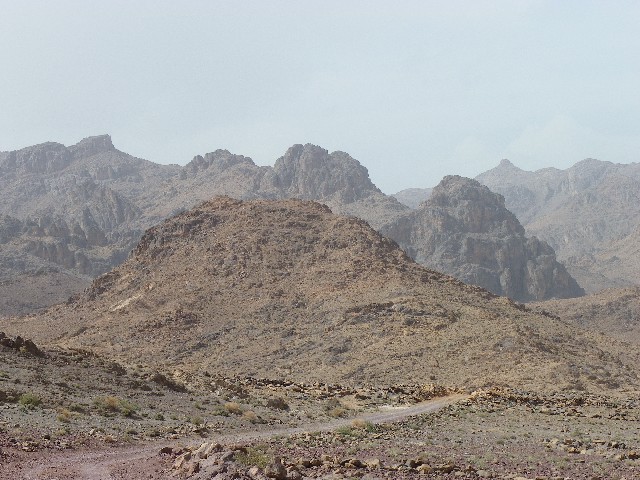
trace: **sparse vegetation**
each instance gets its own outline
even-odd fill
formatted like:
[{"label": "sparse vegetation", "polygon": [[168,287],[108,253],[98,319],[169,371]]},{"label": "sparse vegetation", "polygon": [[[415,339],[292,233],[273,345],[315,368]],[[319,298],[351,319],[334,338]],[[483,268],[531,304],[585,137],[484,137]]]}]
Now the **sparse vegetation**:
[{"label": "sparse vegetation", "polygon": [[259,419],[257,415],[254,411],[250,410],[249,410],[242,412],[242,418],[252,423],[256,423]]},{"label": "sparse vegetation", "polygon": [[226,402],[224,406],[225,409],[228,413],[236,415],[240,415],[242,414],[244,410],[242,406],[239,403],[235,402]]},{"label": "sparse vegetation", "polygon": [[71,421],[73,414],[71,411],[65,408],[59,408],[57,412],[57,416],[56,417],[58,421],[65,423],[67,423]]},{"label": "sparse vegetation", "polygon": [[337,418],[343,417],[347,415],[348,410],[346,408],[342,407],[335,407],[328,411],[327,413],[330,417]]},{"label": "sparse vegetation", "polygon": [[363,430],[367,432],[372,432],[376,431],[376,426],[372,423],[358,418],[356,419],[355,419],[351,422],[351,426],[355,429]]},{"label": "sparse vegetation", "polygon": [[268,464],[272,462],[273,458],[268,446],[260,444],[246,448],[246,452],[237,452],[235,455],[236,462],[247,467],[256,466],[264,469]]},{"label": "sparse vegetation", "polygon": [[280,410],[289,410],[289,406],[283,397],[276,397],[276,398],[272,398],[267,401],[266,406],[269,408]]},{"label": "sparse vegetation", "polygon": [[26,392],[19,397],[18,402],[20,405],[28,409],[32,409],[41,405],[42,401],[40,397],[35,394],[30,392]]},{"label": "sparse vegetation", "polygon": [[137,406],[127,400],[112,396],[95,398],[94,405],[102,414],[112,414],[119,413],[125,417],[130,417],[135,415],[137,411]]}]

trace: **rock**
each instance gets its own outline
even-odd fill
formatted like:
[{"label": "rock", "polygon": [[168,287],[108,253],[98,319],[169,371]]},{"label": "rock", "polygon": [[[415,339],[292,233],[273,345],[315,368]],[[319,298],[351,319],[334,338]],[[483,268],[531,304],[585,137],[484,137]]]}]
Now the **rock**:
[{"label": "rock", "polygon": [[173,464],[173,469],[179,470],[181,469],[191,460],[192,456],[191,452],[187,451],[176,458]]},{"label": "rock", "polygon": [[188,464],[184,470],[185,474],[188,476],[194,475],[200,471],[200,463],[196,461],[193,461]]},{"label": "rock", "polygon": [[204,453],[210,448],[210,444],[206,442],[201,444],[199,448],[196,449],[193,453],[193,457],[198,459],[199,458],[205,459],[209,456],[208,455]]},{"label": "rock", "polygon": [[343,463],[343,465],[349,468],[355,468],[357,469],[366,467],[366,464],[364,463],[360,460],[356,458],[352,458]]},{"label": "rock", "polygon": [[295,467],[288,467],[287,470],[286,479],[289,480],[300,480],[304,477],[303,476]]},{"label": "rock", "polygon": [[273,462],[266,467],[264,471],[265,475],[269,478],[273,478],[277,480],[287,480],[287,470],[279,457],[276,457]]},{"label": "rock", "polygon": [[378,458],[369,458],[364,461],[364,462],[366,466],[370,469],[378,469],[382,467],[382,463],[380,459]]},{"label": "rock", "polygon": [[32,355],[37,356],[43,356],[43,354],[41,350],[36,346],[32,340],[28,339],[24,341],[23,349]]},{"label": "rock", "polygon": [[228,451],[224,451],[218,455],[218,457],[219,461],[224,462],[230,461],[234,459],[235,454],[235,450],[226,450]]},{"label": "rock", "polygon": [[203,452],[204,458],[206,458],[213,453],[222,451],[222,446],[218,443],[209,443],[207,447]]},{"label": "rock", "polygon": [[435,465],[434,467],[434,471],[444,473],[450,473],[456,470],[456,465],[450,462],[448,463]]}]

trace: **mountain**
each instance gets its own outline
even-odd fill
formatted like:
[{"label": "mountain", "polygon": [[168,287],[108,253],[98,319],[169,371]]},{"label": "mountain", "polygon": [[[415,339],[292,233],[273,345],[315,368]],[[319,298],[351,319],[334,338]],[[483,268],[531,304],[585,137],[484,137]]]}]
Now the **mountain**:
[{"label": "mountain", "polygon": [[[91,279],[123,261],[153,217],[147,218],[142,210],[149,207],[143,200],[148,191],[154,191],[177,168],[160,166],[131,156],[115,149],[108,135],[87,138],[70,147],[51,142],[0,154],[0,190],[4,200],[0,206],[0,215],[4,215],[2,227],[5,234],[0,236],[0,276],[3,280],[0,290],[5,305],[0,305],[0,314],[23,313],[67,299],[70,293],[88,286]],[[14,295],[21,287],[23,295]]]},{"label": "mountain", "polygon": [[534,237],[526,237],[524,229],[513,214],[505,208],[505,199],[474,180],[456,176],[447,176],[433,190],[428,200],[415,210],[399,220],[382,228],[381,232],[398,242],[417,262],[450,274],[467,283],[481,286],[496,294],[522,301],[540,300],[555,297],[563,298],[584,295],[583,291],[560,263],[556,261],[553,249],[547,244]]},{"label": "mountain", "polygon": [[[181,181],[174,186],[180,192],[191,192],[189,201],[194,204],[196,195],[200,201],[216,195],[226,195],[240,199],[281,199],[292,198],[316,200],[329,206],[334,212],[357,216],[377,228],[410,210],[393,198],[382,193],[370,180],[367,169],[346,153],[338,151],[330,153],[325,149],[311,144],[302,145],[298,144],[290,147],[284,155],[277,159],[273,167],[257,167],[250,158],[231,154],[225,150],[218,150],[204,156],[197,156],[185,166]],[[189,202],[181,201],[180,207]]]},{"label": "mountain", "polygon": [[421,204],[429,198],[433,189],[431,188],[408,188],[391,195],[395,198],[401,203],[413,209],[418,208],[420,204]]},{"label": "mountain", "polygon": [[617,289],[609,289],[577,299],[566,299],[535,303],[530,306],[535,310],[550,312],[565,320],[586,328],[599,331],[624,341],[640,345],[640,286]]},{"label": "mountain", "polygon": [[518,217],[529,235],[534,235],[550,244],[568,270],[589,293],[610,287],[637,284],[638,277],[634,252],[640,224],[640,163],[616,164],[587,158],[566,170],[550,168],[530,172],[519,169],[507,160],[503,160],[497,167],[478,176],[476,180],[505,197],[505,206]]},{"label": "mountain", "polygon": [[309,201],[243,201],[220,197],[171,218],[148,230],[126,262],[96,279],[90,289],[70,303],[52,307],[47,312],[5,322],[7,331],[18,331],[45,346],[53,344],[95,352],[128,364],[140,364],[191,372],[204,371],[307,382],[390,385],[429,382],[472,388],[484,385],[508,385],[545,390],[584,388],[609,391],[636,385],[637,353],[607,338],[580,330],[549,316],[535,314],[509,300],[416,264],[399,248],[360,219],[332,214],[328,207]]},{"label": "mountain", "polygon": [[[18,285],[25,286],[24,278],[39,279],[29,283],[47,291],[47,295],[32,294],[0,302],[0,315],[23,313],[68,299],[69,292],[88,286],[89,280],[123,262],[146,229],[164,219],[216,195],[225,195],[242,200],[299,198],[318,201],[329,206],[334,213],[356,216],[395,239],[419,262],[490,290],[522,301],[580,295],[581,290],[554,257],[554,252],[544,243],[524,236],[522,230],[490,193],[478,194],[497,217],[489,219],[469,201],[463,199],[448,212],[449,220],[441,225],[429,217],[436,204],[413,211],[393,197],[385,195],[371,182],[366,168],[346,153],[338,151],[331,153],[316,145],[293,145],[271,166],[257,166],[250,158],[223,150],[195,156],[186,166],[160,165],[131,156],[116,149],[108,135],[86,138],[70,148],[51,142],[0,155],[0,192],[9,200],[0,207],[0,213],[12,218],[7,225],[12,235],[0,238],[0,277],[5,279],[0,288],[1,295],[12,295]],[[440,200],[454,191],[446,193],[440,188]]]},{"label": "mountain", "polygon": [[[0,207],[0,213],[8,218],[4,224],[5,235],[0,237],[0,315],[23,313],[68,299],[70,292],[85,288],[92,278],[107,271],[124,260],[145,230],[159,221],[213,196],[223,194],[242,199],[265,198],[314,198],[330,205],[336,212],[358,215],[377,227],[409,210],[391,197],[384,195],[370,180],[366,169],[344,152],[329,153],[324,149],[311,145],[294,145],[271,167],[259,167],[249,158],[221,150],[195,157],[187,166],[161,165],[134,157],[116,149],[108,135],[87,138],[70,147],[51,142],[11,152],[0,153],[0,190],[5,200]],[[30,295],[14,297],[13,292],[25,286],[24,278],[38,278]],[[46,284],[47,296],[37,293]]]}]

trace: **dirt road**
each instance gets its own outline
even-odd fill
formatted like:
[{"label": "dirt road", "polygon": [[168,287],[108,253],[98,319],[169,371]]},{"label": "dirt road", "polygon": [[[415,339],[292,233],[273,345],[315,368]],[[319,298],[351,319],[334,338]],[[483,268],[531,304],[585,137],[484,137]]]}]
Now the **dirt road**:
[{"label": "dirt road", "polygon": [[[168,464],[158,453],[161,447],[166,446],[168,442],[164,440],[130,447],[122,447],[100,450],[79,450],[54,453],[41,451],[24,454],[19,462],[0,466],[0,479],[49,480],[115,480],[146,479],[155,480],[171,478],[167,472]],[[427,401],[406,407],[391,407],[355,417],[374,424],[399,422],[409,417],[437,411],[448,405],[468,398],[468,396],[456,394]],[[307,432],[330,431],[346,425],[350,425],[354,418],[349,418],[320,423],[311,423],[303,426],[254,431],[237,432],[207,438],[208,441],[227,442],[245,442]],[[188,439],[181,439],[181,444],[190,443]],[[203,438],[192,439],[194,444]]]}]

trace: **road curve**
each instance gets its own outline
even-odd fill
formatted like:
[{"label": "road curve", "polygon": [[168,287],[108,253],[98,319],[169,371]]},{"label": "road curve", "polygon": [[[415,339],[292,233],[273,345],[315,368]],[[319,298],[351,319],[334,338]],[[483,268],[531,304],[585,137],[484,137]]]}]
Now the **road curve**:
[{"label": "road curve", "polygon": [[[121,480],[135,478],[144,473],[144,478],[153,479],[168,478],[168,474],[163,472],[163,465],[158,453],[161,446],[167,446],[167,441],[157,441],[140,445],[99,450],[82,450],[53,453],[45,452],[36,452],[29,466],[18,470],[9,469],[4,472],[12,471],[11,479],[38,480]],[[343,426],[351,425],[355,417],[374,424],[392,423],[398,422],[410,417],[437,411],[451,404],[467,399],[468,395],[455,394],[433,399],[405,407],[391,407],[349,418],[337,419],[326,422],[311,423],[295,427],[286,427],[261,431],[246,431],[207,437],[208,442],[214,441],[222,443],[231,442],[241,442],[293,435],[308,432],[322,432],[331,431]],[[180,442],[184,444],[185,438]],[[199,436],[198,441],[203,441]]]}]

